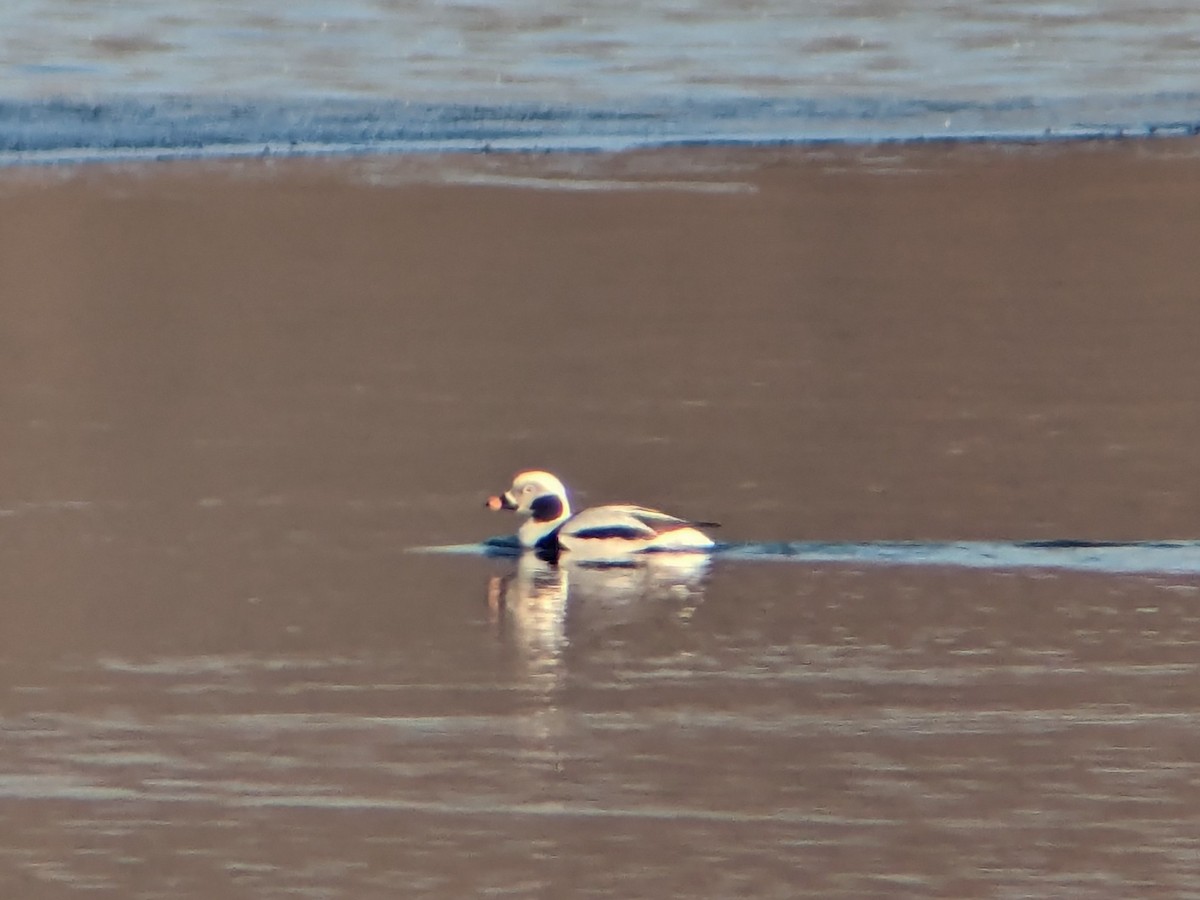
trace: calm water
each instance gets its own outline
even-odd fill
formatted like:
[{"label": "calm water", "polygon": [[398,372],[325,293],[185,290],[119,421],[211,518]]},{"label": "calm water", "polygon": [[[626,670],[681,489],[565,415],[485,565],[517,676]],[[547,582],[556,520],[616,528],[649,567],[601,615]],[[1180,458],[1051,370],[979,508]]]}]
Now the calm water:
[{"label": "calm water", "polygon": [[630,499],[720,521],[729,541],[1128,539],[1195,538],[1200,308],[1193,302],[1200,174],[1188,141],[1030,149],[966,147],[538,159],[482,157],[52,171],[8,169],[0,180],[0,444],[0,597],[0,895],[27,898],[377,898],[401,896],[838,897],[1178,896],[1199,893],[1200,583],[1196,576],[718,559],[709,564],[610,571],[408,551],[416,545],[472,542],[510,527],[481,503],[521,466],[557,468],[583,503]]},{"label": "calm water", "polygon": [[431,2],[213,2],[206,0],[90,4],[57,0],[29,0],[0,9],[0,96],[231,93],[256,97],[339,94],[424,100],[588,102],[691,95],[927,97],[960,100],[1195,91],[1200,9],[1184,1],[1038,2],[1022,0],[956,0],[942,3],[755,0],[737,3],[704,1],[663,3]]}]

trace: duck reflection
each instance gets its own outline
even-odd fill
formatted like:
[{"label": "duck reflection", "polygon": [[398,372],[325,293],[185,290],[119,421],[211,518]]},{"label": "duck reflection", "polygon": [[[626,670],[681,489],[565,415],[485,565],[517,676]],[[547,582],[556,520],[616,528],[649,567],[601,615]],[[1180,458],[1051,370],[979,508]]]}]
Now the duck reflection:
[{"label": "duck reflection", "polygon": [[711,563],[707,553],[649,553],[616,563],[572,562],[562,557],[551,562],[529,551],[517,557],[514,570],[490,577],[486,594],[492,621],[498,635],[517,650],[531,679],[556,679],[562,674],[565,657],[573,639],[577,642],[586,636],[588,643],[600,638],[606,632],[645,618],[661,619],[665,614],[678,620],[687,620],[701,602]]}]

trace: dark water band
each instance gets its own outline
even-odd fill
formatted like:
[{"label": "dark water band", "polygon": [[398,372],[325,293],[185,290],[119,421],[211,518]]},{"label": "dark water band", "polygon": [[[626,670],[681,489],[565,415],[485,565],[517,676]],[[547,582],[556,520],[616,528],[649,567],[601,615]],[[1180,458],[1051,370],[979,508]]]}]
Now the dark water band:
[{"label": "dark water band", "polygon": [[[1036,569],[1080,571],[1115,574],[1128,573],[1200,575],[1200,541],[1095,542],[1068,540],[1043,541],[877,542],[810,542],[720,543],[709,555],[718,560],[901,566],[947,567],[1000,570],[1023,570]],[[477,544],[414,548],[416,552],[451,553],[498,557],[516,557],[522,552],[513,538],[504,537]]]},{"label": "dark water band", "polygon": [[750,97],[636,102],[621,107],[537,104],[475,105],[332,98],[236,100],[204,97],[142,96],[93,101],[65,99],[0,101],[0,165],[152,159],[468,151],[595,151],[668,146],[752,146],[935,141],[1037,141],[1200,134],[1200,92],[1082,98],[1017,97],[983,102],[859,97],[772,99]]}]

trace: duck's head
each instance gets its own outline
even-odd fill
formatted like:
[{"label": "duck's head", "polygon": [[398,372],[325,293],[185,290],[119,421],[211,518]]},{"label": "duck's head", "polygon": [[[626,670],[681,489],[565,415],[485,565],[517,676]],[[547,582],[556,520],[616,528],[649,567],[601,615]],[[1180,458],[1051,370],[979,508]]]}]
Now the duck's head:
[{"label": "duck's head", "polygon": [[557,521],[571,515],[565,487],[557,477],[544,471],[527,471],[517,474],[508,492],[489,497],[485,504],[489,509],[496,510],[508,509],[539,522]]}]

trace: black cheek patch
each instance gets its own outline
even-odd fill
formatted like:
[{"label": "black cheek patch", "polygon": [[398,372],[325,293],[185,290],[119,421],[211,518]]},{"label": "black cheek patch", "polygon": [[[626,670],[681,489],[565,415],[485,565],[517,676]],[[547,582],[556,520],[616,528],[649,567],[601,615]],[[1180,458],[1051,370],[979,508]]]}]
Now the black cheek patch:
[{"label": "black cheek patch", "polygon": [[532,502],[530,507],[533,521],[546,522],[556,520],[562,515],[563,505],[559,498],[552,495],[546,495],[537,498]]}]

